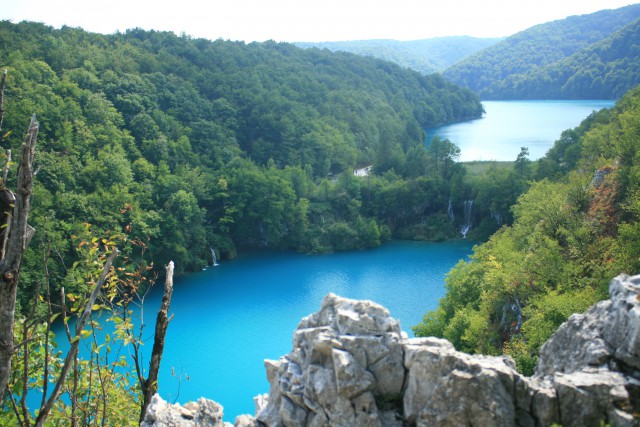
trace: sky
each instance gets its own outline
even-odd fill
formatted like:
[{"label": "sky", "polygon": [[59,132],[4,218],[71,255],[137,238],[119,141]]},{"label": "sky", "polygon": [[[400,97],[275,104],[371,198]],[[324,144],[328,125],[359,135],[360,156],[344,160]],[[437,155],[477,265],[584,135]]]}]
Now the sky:
[{"label": "sky", "polygon": [[108,34],[133,28],[183,33],[196,38],[239,40],[247,42],[271,40],[292,42],[382,39],[410,40],[459,35],[479,37],[502,37],[511,35],[535,25],[575,15],[591,13],[604,9],[613,9],[639,2],[635,0],[376,0],[112,0],[1,0],[5,4],[0,7],[0,19],[17,23],[23,20],[41,22],[59,29],[63,25],[82,28],[88,31]]}]

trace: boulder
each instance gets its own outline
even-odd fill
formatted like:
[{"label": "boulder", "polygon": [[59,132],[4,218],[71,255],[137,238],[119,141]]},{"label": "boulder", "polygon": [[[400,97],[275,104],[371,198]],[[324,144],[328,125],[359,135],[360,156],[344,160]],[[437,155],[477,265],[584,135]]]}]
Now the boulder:
[{"label": "boulder", "polygon": [[434,425],[481,425],[502,426],[512,425],[516,419],[517,400],[515,393],[516,379],[520,378],[511,359],[499,357],[472,356],[455,351],[450,343],[445,340],[432,338],[424,340],[408,340],[404,357],[407,370],[407,385],[404,395],[404,415],[409,424],[429,426]]},{"label": "boulder", "polygon": [[630,277],[622,275],[613,279],[610,285],[610,299],[596,304],[582,314],[574,314],[564,323],[540,349],[540,357],[534,373],[537,377],[548,376],[558,373],[569,373],[589,367],[617,369],[622,365],[635,372],[640,371],[640,305],[638,299],[640,291],[640,276]]},{"label": "boulder", "polygon": [[[617,406],[624,405],[628,402],[629,396],[624,386],[625,382],[623,375],[607,370],[583,370],[566,374],[558,373],[553,380],[557,394],[558,404],[561,415],[560,419],[563,426],[597,426],[604,420],[613,421],[612,413],[617,411]],[[632,426],[636,423],[627,425]]]},{"label": "boulder", "polygon": [[201,398],[196,402],[190,402],[182,406],[178,404],[171,404],[165,401],[156,393],[153,397],[147,409],[144,419],[140,425],[142,427],[165,427],[169,426],[176,427],[231,427],[231,425],[223,422],[223,409],[221,405],[209,399]]},{"label": "boulder", "polygon": [[402,337],[398,321],[392,318],[387,309],[370,301],[356,301],[329,294],[324,298],[319,311],[303,319],[294,334],[294,347],[292,352],[278,360],[278,375],[268,375],[270,386],[269,404],[257,414],[256,421],[268,426],[291,425],[293,415],[297,424],[306,419],[306,425],[382,426],[382,419],[390,421],[398,418],[392,410],[380,411],[378,404],[399,401],[404,383],[405,370],[403,360]]}]

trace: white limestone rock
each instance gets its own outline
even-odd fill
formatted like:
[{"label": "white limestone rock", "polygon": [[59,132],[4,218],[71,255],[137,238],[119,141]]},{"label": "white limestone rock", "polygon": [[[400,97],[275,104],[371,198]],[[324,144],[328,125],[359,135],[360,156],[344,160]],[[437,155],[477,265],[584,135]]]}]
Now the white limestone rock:
[{"label": "white limestone rock", "polygon": [[[540,349],[540,358],[535,371],[537,377],[552,375],[559,372],[568,373],[588,367],[598,368],[621,363],[640,372],[640,302],[638,298],[640,291],[640,275],[632,278],[625,275],[620,275],[612,280],[610,287],[610,299],[594,305],[583,314],[574,314],[564,323]],[[617,366],[609,366],[615,370]]]},{"label": "white limestone rock", "polygon": [[472,356],[455,351],[447,341],[434,340],[417,344],[408,344],[405,349],[405,365],[408,370],[407,385],[404,396],[404,415],[409,423],[426,426],[435,425],[482,425],[503,426],[513,425],[516,419],[516,406],[515,387],[516,379],[520,377],[511,360],[499,357]]},{"label": "white limestone rock", "polygon": [[[242,416],[236,419],[236,427],[315,427],[352,426],[375,427],[485,425],[498,426],[544,426],[556,423],[567,426],[600,426],[601,422],[623,427],[639,425],[634,416],[640,409],[640,276],[630,278],[622,275],[612,281],[610,288],[611,299],[596,304],[583,314],[571,316],[540,350],[540,361],[532,378],[519,375],[511,358],[470,355],[456,351],[449,341],[436,338],[407,338],[385,308],[369,301],[354,301],[331,294],[325,297],[319,311],[303,318],[294,334],[292,351],[277,361],[264,361],[271,392],[256,398],[256,417]],[[155,395],[141,426],[222,427],[222,407],[205,399],[182,406],[168,404]]]},{"label": "white limestone rock", "polygon": [[626,404],[629,398],[628,394],[624,387],[625,381],[622,374],[604,369],[602,370],[577,371],[567,374],[560,373],[556,374],[553,380],[559,402],[560,420],[563,426],[571,427],[588,426],[597,426],[604,420],[612,421],[611,414],[617,410],[616,406]]},{"label": "white limestone rock", "polygon": [[223,422],[223,410],[222,406],[215,402],[201,397],[197,402],[190,402],[182,406],[178,404],[171,404],[165,401],[156,393],[152,398],[140,427],[231,427],[230,424]]}]

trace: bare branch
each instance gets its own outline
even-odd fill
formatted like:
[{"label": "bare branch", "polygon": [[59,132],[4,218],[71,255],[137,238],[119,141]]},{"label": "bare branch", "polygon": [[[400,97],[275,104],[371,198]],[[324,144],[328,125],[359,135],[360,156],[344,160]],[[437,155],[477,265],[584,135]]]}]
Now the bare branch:
[{"label": "bare branch", "polygon": [[12,153],[10,149],[7,149],[6,154],[7,158],[6,159],[5,166],[3,171],[2,182],[3,185],[6,185],[9,170],[11,161]]},{"label": "bare branch", "polygon": [[70,330],[67,319],[66,303],[65,288],[61,286],[60,294],[61,292],[61,305],[64,327],[65,325],[65,330],[69,343],[72,339]]},{"label": "bare branch", "polygon": [[2,77],[0,81],[0,132],[2,129],[3,120],[4,114],[4,90],[7,74],[7,69],[5,69],[3,73]]},{"label": "bare branch", "polygon": [[156,323],[154,342],[149,370],[149,375],[142,385],[142,389],[144,397],[141,409],[140,422],[142,422],[147,408],[154,393],[158,391],[158,386],[157,382],[161,359],[163,354],[165,337],[169,321],[168,315],[173,289],[173,278],[174,264],[172,260],[166,268],[166,277],[164,291],[161,306],[158,312]]},{"label": "bare branch", "polygon": [[[37,337],[37,330],[38,324],[35,314],[39,301],[41,286],[41,282],[39,281],[34,295],[34,299],[29,318],[34,319],[33,323],[24,322],[22,331],[23,345],[23,380],[22,378],[23,386],[22,395],[20,403],[23,413],[24,422],[25,426],[30,424],[30,414],[26,403],[28,392],[29,360],[30,350],[28,341],[30,332],[33,333],[34,338]],[[45,345],[45,352],[46,350],[46,343]],[[46,381],[46,376],[44,380]],[[46,391],[46,386],[44,390]]]},{"label": "bare branch", "polygon": [[82,331],[91,312],[93,306],[102,287],[105,283],[113,262],[119,253],[119,249],[114,249],[106,261],[101,274],[86,304],[83,312],[76,325],[76,333],[72,341],[71,347],[66,355],[62,369],[59,377],[54,388],[45,405],[41,408],[35,423],[36,427],[42,427],[44,424],[62,388],[67,376],[72,363],[75,359],[77,353]]},{"label": "bare branch", "polygon": [[9,389],[8,388],[6,392],[12,405],[12,408],[20,426],[28,426],[27,422],[22,420],[21,415],[14,397],[12,393],[11,393]]},{"label": "bare branch", "polygon": [[51,299],[50,286],[50,275],[48,265],[51,253],[49,240],[47,243],[42,245],[43,259],[43,264],[45,276],[46,289],[47,313],[48,317],[46,325],[45,336],[45,343],[44,347],[45,355],[43,371],[42,396],[41,406],[43,406],[45,402],[45,397],[48,393],[49,363],[49,335],[51,328],[53,312]]},{"label": "bare branch", "polygon": [[16,199],[14,194],[10,190],[6,189],[0,189],[0,260],[4,259],[7,247],[12,214]]}]

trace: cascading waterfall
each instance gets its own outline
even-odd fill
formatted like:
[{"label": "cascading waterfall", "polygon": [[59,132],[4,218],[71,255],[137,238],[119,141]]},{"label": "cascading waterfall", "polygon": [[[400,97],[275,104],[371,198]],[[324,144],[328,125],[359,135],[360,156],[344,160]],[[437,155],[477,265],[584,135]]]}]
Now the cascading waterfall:
[{"label": "cascading waterfall", "polygon": [[448,204],[448,208],[447,213],[449,218],[452,223],[455,222],[455,216],[453,210],[451,199],[449,199]]},{"label": "cascading waterfall", "polygon": [[217,263],[217,259],[215,250],[211,247],[210,248],[212,259],[212,266],[215,266],[213,267],[220,265]]},{"label": "cascading waterfall", "polygon": [[464,221],[461,227],[461,233],[464,239],[466,237],[468,232],[472,226],[473,202],[473,200],[464,200]]},{"label": "cascading waterfall", "polygon": [[490,213],[491,218],[493,218],[498,226],[501,226],[503,221],[502,218],[501,214],[499,212],[491,210]]}]

